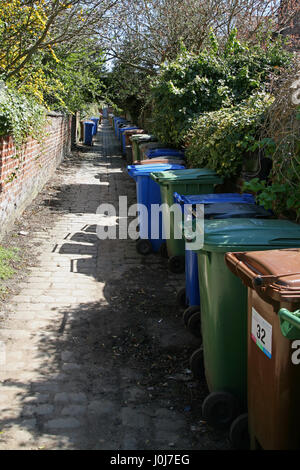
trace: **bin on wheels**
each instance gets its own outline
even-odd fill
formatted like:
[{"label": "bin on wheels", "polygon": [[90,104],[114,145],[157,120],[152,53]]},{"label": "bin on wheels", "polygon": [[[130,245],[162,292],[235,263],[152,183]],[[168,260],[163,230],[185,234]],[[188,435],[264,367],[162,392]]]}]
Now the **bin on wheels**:
[{"label": "bin on wheels", "polygon": [[132,142],[133,162],[136,162],[141,160],[140,156],[140,152],[139,145],[142,143],[158,141],[157,140],[154,135],[146,134],[142,134],[140,135],[134,135],[130,137],[130,141]]},{"label": "bin on wheels", "polygon": [[166,236],[166,248],[169,258],[168,266],[171,271],[175,273],[180,273],[184,271],[185,267],[185,243],[181,232],[180,237],[176,236],[177,227],[175,228],[175,216],[174,211],[170,209],[174,205],[174,200],[173,193],[177,192],[184,195],[189,195],[213,193],[215,185],[222,183],[224,181],[212,170],[204,168],[205,169],[189,169],[173,171],[167,171],[160,173],[152,173],[151,177],[160,187],[162,204],[164,204],[163,223]]},{"label": "bin on wheels", "polygon": [[264,219],[227,219],[225,220],[205,220],[204,244],[202,249],[198,250],[198,269],[201,310],[202,348],[196,351],[191,357],[190,366],[195,375],[201,376],[204,371],[210,393],[203,402],[202,413],[205,420],[213,426],[229,426],[236,417],[247,408],[247,289],[234,274],[228,270],[225,261],[225,252],[260,251],[292,247],[300,247],[300,225],[284,220]]},{"label": "bin on wheels", "polygon": [[94,122],[92,121],[84,121],[84,144],[87,145],[92,146],[93,144],[93,136]]},{"label": "bin on wheels", "polygon": [[137,251],[141,254],[146,255],[152,252],[159,252],[164,241],[164,238],[162,222],[162,216],[161,212],[158,219],[151,218],[151,212],[153,204],[160,205],[161,203],[161,194],[159,185],[149,177],[153,171],[166,171],[183,169],[184,167],[180,165],[171,165],[157,164],[152,166],[147,166],[135,165],[127,167],[129,175],[136,181],[137,199],[138,204],[142,204],[146,207],[147,213],[141,212],[139,214],[139,238],[136,245]]},{"label": "bin on wheels", "polygon": [[[300,435],[299,431],[300,413],[299,407],[300,385],[300,255],[299,248],[291,250],[278,250],[262,252],[230,253],[226,254],[226,262],[231,271],[239,277],[248,288],[248,410],[249,430],[251,449],[278,450],[300,450]],[[247,415],[243,415],[233,422],[230,433],[232,442],[235,447],[240,447],[243,435],[240,422],[247,423]]]},{"label": "bin on wheels", "polygon": [[125,131],[130,131],[138,129],[136,126],[128,126],[130,127],[126,127],[120,128],[120,144],[123,156],[126,156],[126,140]]},{"label": "bin on wheels", "polygon": [[[146,152],[153,149],[158,149],[163,147],[163,145],[161,142],[157,141],[151,141],[147,142],[141,142],[139,145],[139,156],[141,161],[144,160],[148,160],[148,157],[146,156]],[[177,157],[174,158],[178,158],[178,155]]]},{"label": "bin on wheels", "polygon": [[98,130],[99,118],[95,117],[93,117],[89,119],[94,122],[93,132],[93,136],[95,136],[96,135]]},{"label": "bin on wheels", "polygon": [[[229,193],[186,196],[174,192],[174,201],[180,205],[183,211],[185,210],[196,217],[196,205],[204,205],[204,217],[207,219],[248,217],[259,218],[267,218],[272,215],[263,208],[255,204],[255,199],[253,195],[249,194]],[[183,319],[184,323],[188,330],[196,336],[200,336],[200,297],[198,275],[198,266],[197,253],[191,250],[185,250],[185,286],[178,291],[177,296],[177,301],[180,306],[184,308]]]}]

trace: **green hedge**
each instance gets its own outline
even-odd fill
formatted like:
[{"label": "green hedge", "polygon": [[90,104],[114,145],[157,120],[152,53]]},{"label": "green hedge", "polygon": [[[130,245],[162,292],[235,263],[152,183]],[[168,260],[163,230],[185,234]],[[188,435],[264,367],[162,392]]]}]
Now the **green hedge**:
[{"label": "green hedge", "polygon": [[187,144],[187,149],[186,153],[189,166],[194,167],[207,167],[213,169],[220,175],[224,177],[234,177],[239,175],[246,153],[250,151],[255,151],[257,146],[256,142],[258,130],[264,117],[265,112],[271,104],[273,100],[268,94],[262,93],[258,93],[234,107],[221,109],[217,111],[202,114],[194,123],[185,137]]},{"label": "green hedge", "polygon": [[270,44],[264,48],[240,43],[233,33],[227,44],[221,50],[213,40],[209,48],[198,55],[191,54],[184,50],[176,60],[168,64],[163,65],[157,78],[153,81],[151,90],[152,96],[154,126],[152,130],[163,143],[174,146],[181,146],[184,142],[184,138],[196,117],[203,113],[237,105],[256,92],[265,90],[271,76],[276,74],[291,61],[291,55],[283,49],[279,43]]}]

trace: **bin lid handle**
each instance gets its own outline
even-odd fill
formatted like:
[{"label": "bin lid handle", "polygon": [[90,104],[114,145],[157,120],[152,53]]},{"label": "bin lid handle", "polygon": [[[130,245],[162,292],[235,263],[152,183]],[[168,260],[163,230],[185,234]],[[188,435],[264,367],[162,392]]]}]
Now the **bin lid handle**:
[{"label": "bin lid handle", "polygon": [[296,272],[294,273],[287,273],[276,275],[260,275],[255,277],[253,281],[253,282],[256,287],[260,287],[265,286],[283,277],[288,277],[298,275],[300,275],[300,272]]}]

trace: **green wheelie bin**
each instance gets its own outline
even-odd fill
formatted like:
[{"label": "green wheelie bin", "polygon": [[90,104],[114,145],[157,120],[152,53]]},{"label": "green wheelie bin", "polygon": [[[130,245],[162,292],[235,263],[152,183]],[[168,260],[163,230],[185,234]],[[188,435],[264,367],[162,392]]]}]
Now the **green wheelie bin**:
[{"label": "green wheelie bin", "polygon": [[194,374],[199,378],[204,373],[210,394],[205,399],[202,406],[203,418],[210,424],[214,426],[229,426],[236,417],[247,409],[247,289],[233,273],[229,271],[225,262],[225,252],[258,251],[300,247],[300,226],[287,220],[267,219],[229,219],[225,220],[204,220],[204,244],[202,249],[197,250],[201,311],[202,347],[193,353],[190,360],[190,366]]},{"label": "green wheelie bin", "polygon": [[140,134],[136,135],[132,135],[129,140],[130,140],[132,144],[132,148],[133,158],[132,157],[133,162],[142,160],[141,159],[139,145],[143,143],[152,142],[158,141],[157,140],[154,135],[146,134]]},{"label": "green wheelie bin", "polygon": [[[205,168],[201,169],[190,169],[169,171],[153,173],[149,176],[160,185],[161,197],[163,208],[163,226],[165,234],[167,252],[169,259],[169,268],[171,272],[178,273],[184,272],[185,266],[185,242],[182,235],[182,231],[179,230],[177,219],[175,222],[175,214],[183,223],[183,216],[181,206],[174,203],[174,192],[184,195],[195,195],[213,193],[216,185],[223,183],[223,179],[218,176],[213,170]],[[174,206],[174,210],[170,209]]]}]

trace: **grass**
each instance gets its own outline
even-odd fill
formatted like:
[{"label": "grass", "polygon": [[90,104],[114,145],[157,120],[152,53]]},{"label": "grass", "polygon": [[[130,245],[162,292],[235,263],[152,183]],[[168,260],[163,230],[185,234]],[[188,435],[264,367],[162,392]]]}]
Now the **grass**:
[{"label": "grass", "polygon": [[7,249],[1,246],[0,247],[0,280],[7,280],[13,276],[15,272],[14,265],[18,260],[19,262],[18,250],[17,248]]}]

